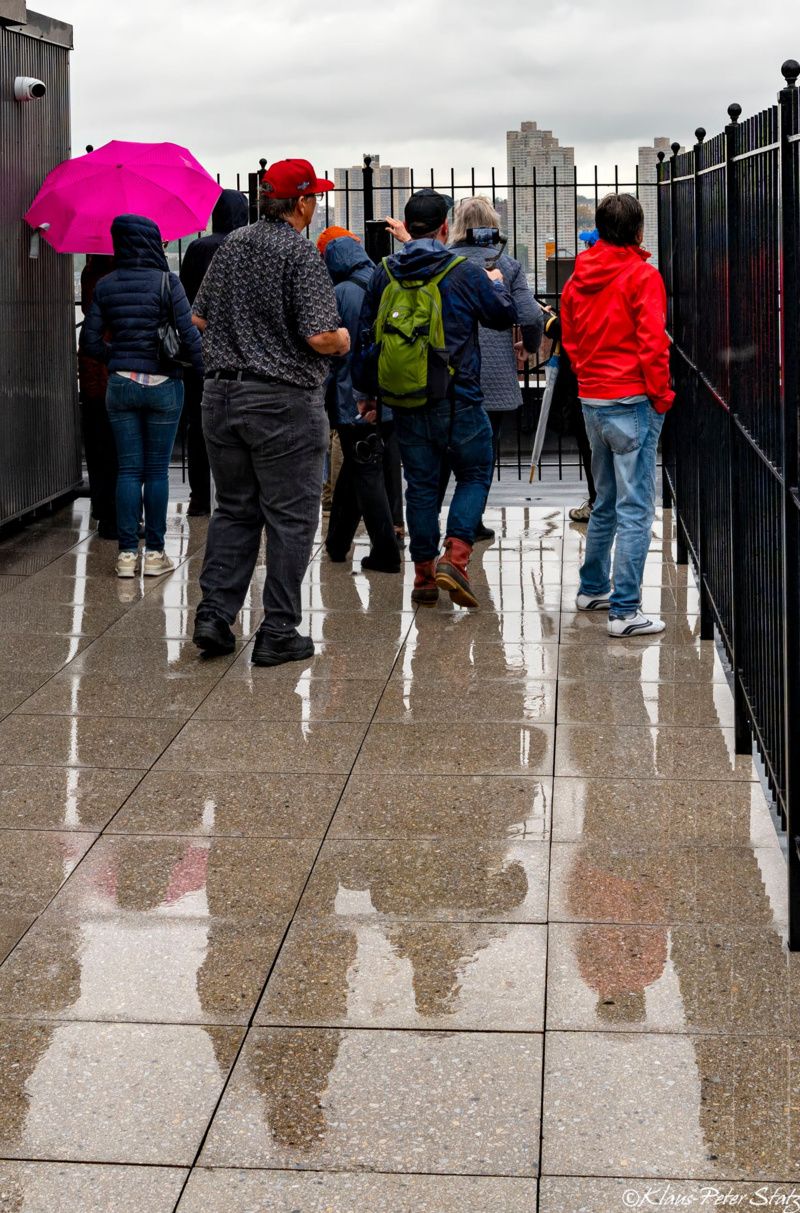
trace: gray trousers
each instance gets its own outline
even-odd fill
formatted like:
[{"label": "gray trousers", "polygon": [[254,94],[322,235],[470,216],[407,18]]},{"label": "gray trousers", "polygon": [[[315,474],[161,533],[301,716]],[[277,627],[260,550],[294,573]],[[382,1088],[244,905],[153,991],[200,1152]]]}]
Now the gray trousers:
[{"label": "gray trousers", "polygon": [[243,605],[257,559],[262,528],[266,530],[267,574],[263,595],[266,633],[279,637],[294,633],[301,618],[300,586],[308,566],[319,517],[323,462],[329,434],[322,389],[304,389],[288,384],[206,380],[202,402],[203,430],[216,490],[216,507],[210,522],[200,584],[203,596],[197,612],[199,618],[219,617],[231,625]]}]

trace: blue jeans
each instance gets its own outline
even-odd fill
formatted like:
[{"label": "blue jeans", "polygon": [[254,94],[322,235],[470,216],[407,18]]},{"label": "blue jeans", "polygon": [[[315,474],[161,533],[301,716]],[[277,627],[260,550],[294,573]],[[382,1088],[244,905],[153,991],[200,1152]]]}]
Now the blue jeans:
[{"label": "blue jeans", "polygon": [[443,459],[447,456],[455,476],[456,485],[447,520],[447,535],[472,544],[484,509],[493,474],[492,428],[483,406],[457,403],[451,425],[451,402],[443,401],[434,405],[412,410],[394,409],[393,417],[401,454],[406,484],[406,509],[410,555],[416,563],[429,561],[439,554],[441,536],[439,522],[439,486]]},{"label": "blue jeans", "polygon": [[657,446],[664,418],[647,403],[636,405],[583,406],[583,413],[592,451],[592,471],[598,493],[589,522],[585,558],[580,577],[580,592],[588,595],[605,594],[611,589],[610,568],[612,543],[616,540],[609,618],[626,618],[640,608],[644,567],[650,544],[655,507]]},{"label": "blue jeans", "polygon": [[143,499],[146,533],[146,549],[153,551],[163,551],[169,493],[169,464],[183,404],[183,383],[173,377],[156,386],[144,386],[117,373],[109,377],[106,401],[108,414],[117,447],[118,473],[116,495],[119,551],[138,551],[139,527]]}]

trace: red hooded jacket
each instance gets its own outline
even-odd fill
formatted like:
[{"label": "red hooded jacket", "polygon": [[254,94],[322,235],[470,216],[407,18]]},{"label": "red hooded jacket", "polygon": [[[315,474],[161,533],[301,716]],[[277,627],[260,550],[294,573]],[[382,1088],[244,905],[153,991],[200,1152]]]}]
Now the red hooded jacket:
[{"label": "red hooded jacket", "polygon": [[666,332],[666,291],[658,270],[646,263],[651,254],[635,246],[617,246],[601,240],[578,256],[574,272],[564,288],[561,305],[562,342],[577,375],[580,397],[609,400],[634,395],[647,395],[657,412],[666,413],[674,401],[669,368],[669,339]]}]

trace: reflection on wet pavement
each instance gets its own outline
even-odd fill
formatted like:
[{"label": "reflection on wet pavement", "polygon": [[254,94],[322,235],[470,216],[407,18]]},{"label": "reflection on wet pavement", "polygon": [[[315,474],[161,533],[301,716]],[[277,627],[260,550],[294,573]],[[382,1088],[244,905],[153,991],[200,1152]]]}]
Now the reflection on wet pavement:
[{"label": "reflection on wet pavement", "polygon": [[699,640],[697,588],[675,558],[671,515],[659,512],[645,574],[644,604],[667,620],[663,637],[609,642],[602,619],[573,609],[586,530],[565,522],[562,507],[489,508],[496,543],[476,549],[473,578],[483,609],[414,610],[410,564],[399,577],[362,573],[360,537],[351,564],[332,565],[318,546],[303,586],[303,625],[318,645],[313,659],[267,671],[249,664],[265,569],[261,556],[228,659],[203,660],[191,644],[206,523],[173,506],[166,545],[178,567],[153,585],[111,577],[114,548],[93,534],[83,500],[0,545],[0,1210],[18,1213],[248,1213],[272,1207],[279,1213],[528,1213],[533,1209],[617,1213],[626,1186],[674,1181],[690,1196],[702,1181],[800,1182],[800,983],[797,959],[786,950],[786,867],[752,756],[735,754],[731,694],[714,642]]}]

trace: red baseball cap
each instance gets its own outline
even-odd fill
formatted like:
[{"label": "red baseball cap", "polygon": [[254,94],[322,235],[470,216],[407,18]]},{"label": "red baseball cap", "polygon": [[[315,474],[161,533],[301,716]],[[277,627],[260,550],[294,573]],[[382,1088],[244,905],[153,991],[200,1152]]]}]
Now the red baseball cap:
[{"label": "red baseball cap", "polygon": [[328,191],[335,188],[334,183],[327,179],[317,177],[316,172],[310,162],[304,159],[288,159],[273,163],[265,172],[262,181],[261,188],[269,197],[280,199],[294,198]]}]

